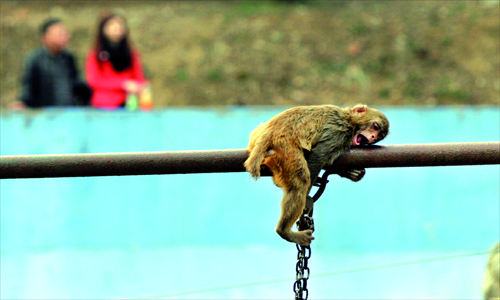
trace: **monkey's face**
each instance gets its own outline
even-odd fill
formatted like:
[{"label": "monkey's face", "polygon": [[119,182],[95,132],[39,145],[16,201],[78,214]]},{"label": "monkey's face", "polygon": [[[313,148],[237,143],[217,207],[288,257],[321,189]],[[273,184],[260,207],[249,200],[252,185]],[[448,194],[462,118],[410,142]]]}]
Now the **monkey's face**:
[{"label": "monkey's face", "polygon": [[354,136],[352,141],[352,145],[354,146],[370,144],[373,144],[385,138],[385,134],[382,131],[382,125],[380,120],[374,120],[369,122],[358,130]]}]

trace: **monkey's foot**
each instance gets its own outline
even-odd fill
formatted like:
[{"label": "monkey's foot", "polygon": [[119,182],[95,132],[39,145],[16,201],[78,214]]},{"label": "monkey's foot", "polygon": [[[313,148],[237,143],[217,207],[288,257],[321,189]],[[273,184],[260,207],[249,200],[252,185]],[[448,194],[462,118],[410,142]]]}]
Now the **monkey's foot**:
[{"label": "monkey's foot", "polygon": [[312,240],[316,239],[312,236],[313,231],[311,230],[304,230],[302,231],[296,232],[292,232],[292,234],[290,237],[290,241],[300,245],[303,246],[309,246],[312,241]]}]

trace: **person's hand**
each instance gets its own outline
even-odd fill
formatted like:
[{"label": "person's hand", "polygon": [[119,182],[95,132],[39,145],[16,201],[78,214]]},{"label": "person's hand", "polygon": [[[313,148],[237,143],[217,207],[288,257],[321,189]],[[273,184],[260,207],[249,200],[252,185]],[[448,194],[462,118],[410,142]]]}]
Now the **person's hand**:
[{"label": "person's hand", "polygon": [[26,108],[25,104],[23,102],[19,101],[12,101],[14,102],[10,102],[7,106],[8,109],[17,111],[21,110],[25,110]]},{"label": "person's hand", "polygon": [[126,81],[125,80],[124,87],[126,92],[129,93],[138,94],[142,89],[142,88],[141,84],[136,81],[130,80]]}]

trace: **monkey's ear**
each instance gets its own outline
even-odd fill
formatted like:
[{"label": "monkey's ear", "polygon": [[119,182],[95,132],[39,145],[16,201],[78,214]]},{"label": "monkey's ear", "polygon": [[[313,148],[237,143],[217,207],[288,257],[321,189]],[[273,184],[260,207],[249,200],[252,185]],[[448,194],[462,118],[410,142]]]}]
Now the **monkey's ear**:
[{"label": "monkey's ear", "polygon": [[352,110],[353,113],[363,114],[364,113],[367,111],[367,106],[365,105],[357,105],[353,107]]}]

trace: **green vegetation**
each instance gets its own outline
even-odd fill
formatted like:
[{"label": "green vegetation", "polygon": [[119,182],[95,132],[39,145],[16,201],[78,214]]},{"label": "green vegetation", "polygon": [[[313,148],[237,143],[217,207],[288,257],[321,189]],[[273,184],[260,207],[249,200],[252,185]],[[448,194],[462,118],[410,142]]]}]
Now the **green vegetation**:
[{"label": "green vegetation", "polygon": [[126,16],[131,30],[133,45],[140,51],[147,75],[151,78],[156,107],[172,105],[295,105],[334,103],[341,106],[364,102],[373,106],[388,105],[414,105],[499,104],[499,62],[500,11],[498,1],[331,1],[305,0],[288,3],[284,1],[248,1],[105,1],[4,1],[1,5],[0,105],[4,106],[17,97],[22,62],[26,54],[39,45],[37,26],[49,15],[62,17],[72,33],[71,50],[77,55],[80,69],[84,71],[84,60],[93,38],[97,15],[104,9],[118,10]]}]

